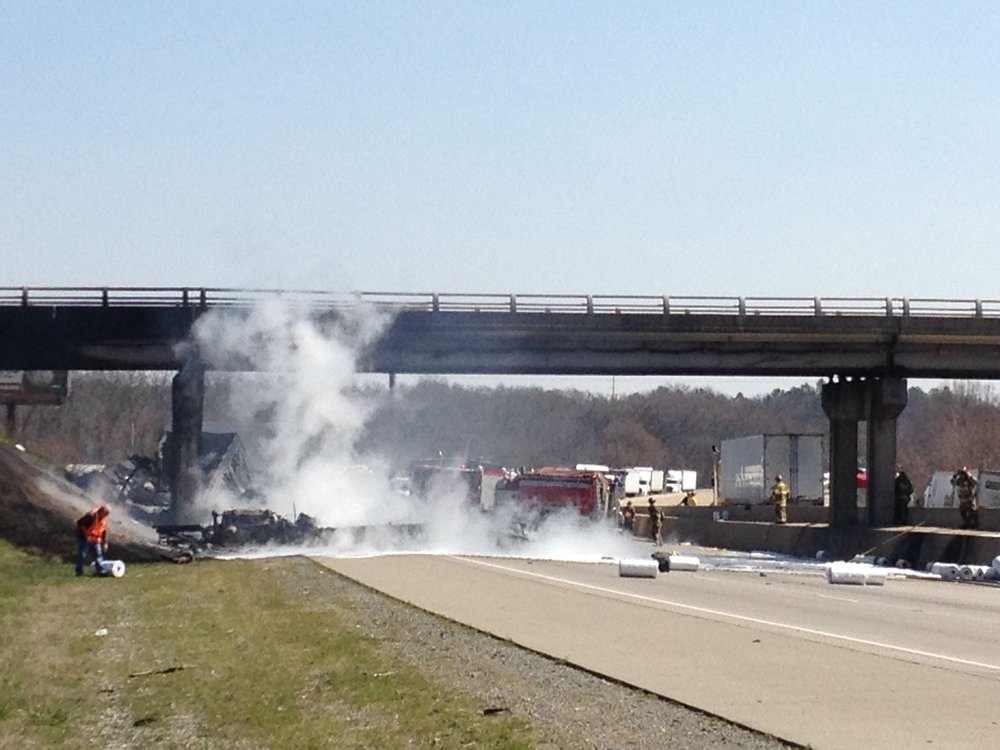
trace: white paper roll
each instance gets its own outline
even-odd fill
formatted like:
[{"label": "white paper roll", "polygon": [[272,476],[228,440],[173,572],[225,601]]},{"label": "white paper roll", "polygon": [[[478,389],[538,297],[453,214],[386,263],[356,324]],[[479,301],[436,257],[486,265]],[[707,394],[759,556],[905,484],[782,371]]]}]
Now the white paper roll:
[{"label": "white paper roll", "polygon": [[960,575],[959,566],[952,563],[946,563],[936,562],[931,565],[930,572],[940,576],[944,580],[954,581],[959,579]]},{"label": "white paper roll", "polygon": [[656,578],[658,573],[658,564],[655,560],[637,559],[628,560],[623,559],[619,561],[619,577],[628,577]]},{"label": "white paper roll", "polygon": [[844,562],[836,562],[831,564],[827,568],[827,579],[830,584],[863,585],[866,583],[866,565]]},{"label": "white paper roll", "polygon": [[101,565],[101,571],[102,575],[111,576],[116,578],[120,578],[124,576],[126,571],[126,566],[124,562],[120,560],[104,560]]},{"label": "white paper roll", "polygon": [[873,568],[865,571],[865,585],[874,586],[884,586],[888,577],[888,572],[884,569],[879,569]]},{"label": "white paper roll", "polygon": [[667,559],[668,565],[667,569],[671,572],[680,571],[697,571],[700,564],[699,558],[693,556],[671,555]]}]

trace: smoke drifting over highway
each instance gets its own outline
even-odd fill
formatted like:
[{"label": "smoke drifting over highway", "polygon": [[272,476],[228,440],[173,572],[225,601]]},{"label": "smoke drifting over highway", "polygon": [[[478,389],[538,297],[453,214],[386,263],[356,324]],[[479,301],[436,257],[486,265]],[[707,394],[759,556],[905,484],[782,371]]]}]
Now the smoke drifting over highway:
[{"label": "smoke drifting over highway", "polygon": [[[511,533],[517,526],[511,509],[498,508],[489,514],[469,505],[462,486],[437,482],[426,498],[402,493],[392,487],[387,472],[369,469],[387,465],[378,455],[360,455],[355,448],[359,434],[381,398],[393,398],[391,392],[377,395],[357,387],[356,361],[361,351],[384,330],[391,320],[371,309],[354,308],[335,317],[319,319],[276,299],[259,304],[249,315],[207,314],[197,325],[196,335],[202,358],[210,368],[238,361],[252,366],[258,374],[242,377],[227,408],[244,433],[253,426],[252,441],[261,448],[256,474],[262,477],[268,508],[283,515],[308,514],[321,526],[340,529],[328,547],[310,553],[353,555],[411,552],[525,556],[575,560],[594,560],[627,555],[628,541],[612,528],[583,519],[576,513],[554,514],[527,534]],[[413,456],[428,455],[435,446],[414,445]],[[202,498],[206,511],[219,506],[220,498]],[[259,554],[287,554],[295,549],[262,549]]]}]

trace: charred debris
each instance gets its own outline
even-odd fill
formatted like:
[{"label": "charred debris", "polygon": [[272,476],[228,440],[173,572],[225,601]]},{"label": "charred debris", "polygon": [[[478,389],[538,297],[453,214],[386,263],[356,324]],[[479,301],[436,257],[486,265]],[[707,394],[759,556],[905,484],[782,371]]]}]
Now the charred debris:
[{"label": "charred debris", "polygon": [[126,510],[131,516],[152,526],[158,532],[161,544],[203,554],[217,548],[225,549],[273,544],[283,545],[320,543],[328,539],[333,530],[319,527],[313,518],[301,512],[292,521],[268,509],[265,496],[254,487],[244,445],[235,432],[204,432],[202,436],[199,458],[204,496],[224,500],[236,507],[221,512],[211,511],[212,523],[207,525],[174,523],[169,483],[171,447],[171,437],[169,431],[161,438],[155,456],[132,455],[116,464],[67,465],[65,472],[66,478],[89,494],[97,502],[105,502]]}]

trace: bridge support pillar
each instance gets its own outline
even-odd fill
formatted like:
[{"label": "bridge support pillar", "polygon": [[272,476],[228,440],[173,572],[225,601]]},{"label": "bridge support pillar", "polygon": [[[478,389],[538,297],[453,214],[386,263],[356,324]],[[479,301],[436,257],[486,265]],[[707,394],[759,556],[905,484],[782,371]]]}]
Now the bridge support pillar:
[{"label": "bridge support pillar", "polygon": [[858,423],[864,418],[866,402],[866,383],[862,381],[839,381],[822,385],[821,397],[823,409],[830,421],[830,440],[829,453],[830,475],[830,514],[829,521],[832,528],[856,525],[858,521],[857,502]]},{"label": "bridge support pillar", "polygon": [[907,403],[907,380],[898,378],[881,378],[867,381],[868,395],[866,412],[868,433],[867,448],[868,487],[867,494],[868,524],[875,527],[892,525],[894,520],[894,494],[896,459],[897,419]]},{"label": "bridge support pillar", "polygon": [[194,511],[194,505],[201,483],[200,453],[202,432],[205,383],[205,367],[196,357],[187,361],[172,381],[172,422],[167,470],[171,493],[172,514],[174,523],[198,523],[203,521]]}]

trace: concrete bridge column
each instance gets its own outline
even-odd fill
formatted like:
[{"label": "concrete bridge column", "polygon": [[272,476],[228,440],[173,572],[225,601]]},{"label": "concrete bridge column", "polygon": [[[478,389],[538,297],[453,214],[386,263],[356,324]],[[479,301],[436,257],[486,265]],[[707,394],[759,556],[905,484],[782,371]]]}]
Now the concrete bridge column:
[{"label": "concrete bridge column", "polygon": [[205,384],[205,368],[198,358],[192,358],[187,361],[172,381],[172,426],[169,447],[169,463],[167,470],[171,491],[172,516],[175,523],[198,523],[204,521],[192,510],[201,482],[201,472],[199,460],[202,434]]},{"label": "concrete bridge column", "polygon": [[875,527],[891,526],[893,522],[894,491],[897,441],[897,419],[907,403],[907,380],[898,378],[879,378],[868,381],[867,425],[868,433],[867,458],[868,480],[867,505],[869,525]]},{"label": "concrete bridge column", "polygon": [[865,417],[866,397],[866,387],[864,381],[843,381],[824,384],[821,393],[822,407],[830,421],[830,442],[829,451],[830,473],[830,526],[841,527],[857,524],[857,483],[858,423]]}]

